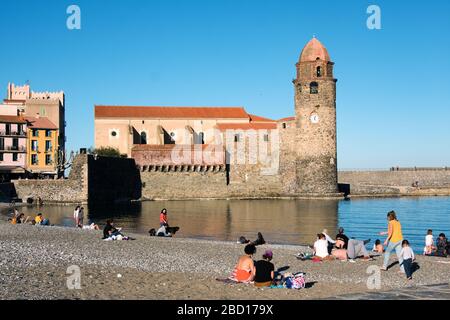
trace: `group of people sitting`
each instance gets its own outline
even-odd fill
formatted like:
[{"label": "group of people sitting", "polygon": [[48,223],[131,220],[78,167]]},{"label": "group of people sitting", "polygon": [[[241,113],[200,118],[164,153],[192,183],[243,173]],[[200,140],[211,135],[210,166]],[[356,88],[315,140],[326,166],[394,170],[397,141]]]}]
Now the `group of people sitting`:
[{"label": "group of people sitting", "polygon": [[[348,260],[353,263],[355,259],[361,257],[363,260],[368,261],[372,260],[365,246],[371,240],[358,240],[349,238],[344,234],[344,230],[341,226],[334,240],[328,235],[328,232],[325,228],[321,233],[317,235],[317,239],[313,245],[314,255],[310,258],[315,261],[326,261],[338,259],[344,261]],[[302,259],[304,255],[299,255],[298,258]]]},{"label": "group of people sitting", "polygon": [[429,229],[426,236],[425,235],[425,240],[424,255],[431,256],[446,257],[450,255],[450,243],[444,233],[440,233],[435,243],[433,235],[433,230]]},{"label": "group of people sitting", "polygon": [[7,220],[12,224],[16,225],[17,224],[28,224],[35,225],[50,226],[50,220],[46,218],[45,219],[41,212],[37,214],[33,220],[30,216],[25,217],[25,213],[20,213],[15,209],[12,217]]},{"label": "group of people sitting", "polygon": [[271,250],[266,250],[262,257],[262,259],[255,262],[253,258],[257,250],[255,244],[251,243],[246,245],[244,249],[245,255],[240,257],[230,279],[237,282],[246,283],[254,282],[255,286],[260,287],[269,287],[272,285],[275,278],[275,266],[271,261],[273,258],[273,254]]}]

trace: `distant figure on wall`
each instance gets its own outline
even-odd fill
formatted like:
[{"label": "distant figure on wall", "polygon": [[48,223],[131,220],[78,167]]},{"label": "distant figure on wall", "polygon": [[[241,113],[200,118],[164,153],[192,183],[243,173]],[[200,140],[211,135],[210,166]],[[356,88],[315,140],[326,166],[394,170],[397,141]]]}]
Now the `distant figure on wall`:
[{"label": "distant figure on wall", "polygon": [[164,226],[168,226],[167,209],[163,208],[160,214],[160,227]]}]

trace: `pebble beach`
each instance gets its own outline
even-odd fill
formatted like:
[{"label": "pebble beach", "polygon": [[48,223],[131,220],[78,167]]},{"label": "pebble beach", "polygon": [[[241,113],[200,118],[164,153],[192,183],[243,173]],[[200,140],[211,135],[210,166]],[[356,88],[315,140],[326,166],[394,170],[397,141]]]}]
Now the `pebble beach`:
[{"label": "pebble beach", "polygon": [[[383,257],[374,257],[374,262],[358,260],[354,263],[338,261],[325,262],[299,261],[295,255],[301,251],[309,251],[304,246],[274,245],[267,244],[259,247],[255,258],[259,259],[266,248],[273,250],[275,268],[288,267],[287,272],[305,272],[308,287],[300,290],[257,288],[250,284],[229,284],[215,280],[229,276],[238,258],[243,252],[244,246],[239,243],[177,238],[162,238],[131,234],[137,240],[129,241],[103,241],[101,231],[81,230],[73,228],[15,225],[0,221],[0,299],[138,299],[249,299],[261,300],[284,299],[312,299],[331,298],[349,294],[378,291],[367,289],[368,266],[381,266]],[[414,280],[408,282],[403,274],[398,274],[398,265],[381,274],[381,286],[379,290],[385,291],[417,286],[446,283],[450,282],[450,259],[432,257],[416,256],[420,268],[414,274]],[[69,289],[67,285],[68,276],[67,269],[74,265],[79,267],[81,272],[81,289]]]}]

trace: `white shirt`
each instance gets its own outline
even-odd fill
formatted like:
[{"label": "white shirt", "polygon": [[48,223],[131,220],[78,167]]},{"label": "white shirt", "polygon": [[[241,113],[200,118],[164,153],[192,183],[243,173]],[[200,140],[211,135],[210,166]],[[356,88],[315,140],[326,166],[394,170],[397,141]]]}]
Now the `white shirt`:
[{"label": "white shirt", "polygon": [[73,217],[74,219],[78,219],[78,214],[79,210],[77,208],[75,211],[74,209]]},{"label": "white shirt", "polygon": [[162,226],[157,230],[156,234],[158,237],[160,233],[163,233],[165,237],[170,236],[170,233],[168,233],[165,226]]},{"label": "white shirt", "polygon": [[434,243],[433,235],[427,235],[425,238],[425,242],[426,246],[432,246]]},{"label": "white shirt", "polygon": [[323,235],[325,235],[327,241],[333,244],[337,243],[327,234],[322,232]]},{"label": "white shirt", "polygon": [[324,258],[328,256],[328,241],[324,239],[320,240],[317,240],[314,244],[315,255],[319,257]]},{"label": "white shirt", "polygon": [[412,248],[408,246],[409,247],[403,247],[400,253],[400,255],[404,260],[409,259],[413,259],[413,261],[415,257]]}]

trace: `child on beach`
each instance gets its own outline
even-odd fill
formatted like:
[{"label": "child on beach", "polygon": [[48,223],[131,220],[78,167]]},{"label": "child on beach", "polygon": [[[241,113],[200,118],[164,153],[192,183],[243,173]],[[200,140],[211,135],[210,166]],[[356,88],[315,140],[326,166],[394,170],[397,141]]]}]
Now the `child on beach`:
[{"label": "child on beach", "polygon": [[412,267],[412,263],[415,258],[414,253],[409,244],[408,240],[403,240],[402,243],[402,248],[400,253],[400,257],[404,260],[403,261],[402,263],[408,280],[412,280],[412,271],[413,273]]},{"label": "child on beach", "polygon": [[375,242],[374,246],[372,251],[377,253],[381,253],[381,255],[384,251],[384,248],[379,239],[378,238]]},{"label": "child on beach", "polygon": [[322,233],[317,235],[317,239],[313,246],[314,248],[314,255],[313,260],[333,260],[333,257],[329,255],[328,250],[328,242],[326,239],[325,235]]},{"label": "child on beach", "polygon": [[431,255],[436,248],[434,244],[433,231],[430,229],[429,229],[425,238],[425,244],[424,251],[424,255]]}]

